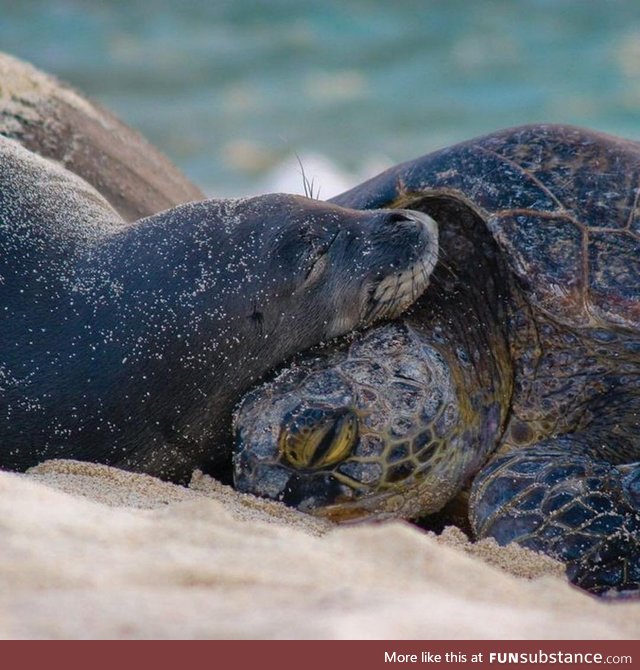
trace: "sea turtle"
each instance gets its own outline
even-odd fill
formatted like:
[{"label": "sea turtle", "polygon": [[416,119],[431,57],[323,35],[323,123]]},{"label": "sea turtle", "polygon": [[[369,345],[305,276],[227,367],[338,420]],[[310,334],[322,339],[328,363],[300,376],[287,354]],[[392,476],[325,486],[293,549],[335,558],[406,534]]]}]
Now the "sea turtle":
[{"label": "sea turtle", "polygon": [[400,313],[426,288],[438,247],[435,224],[425,213],[378,210],[363,212],[292,195],[274,194],[234,200],[206,200],[184,204],[128,224],[96,190],[79,176],[0,135],[0,467],[21,470],[48,458],[71,458],[101,462],[180,481],[188,480],[195,468],[209,468],[228,455],[232,408],[241,395],[266,373],[298,351],[355,328]]},{"label": "sea turtle", "polygon": [[640,588],[640,302],[640,143],[569,126],[534,125],[496,132],[397,166],[334,199],[334,203],[355,208],[409,208],[430,214],[439,224],[440,257],[430,288],[403,318],[307,356],[243,399],[235,419],[234,480],[238,489],[272,498],[336,520],[395,516],[414,518],[436,512],[470,484],[469,519],[476,538],[493,537],[502,544],[514,541],[565,561],[570,579],[586,589],[631,591]]}]

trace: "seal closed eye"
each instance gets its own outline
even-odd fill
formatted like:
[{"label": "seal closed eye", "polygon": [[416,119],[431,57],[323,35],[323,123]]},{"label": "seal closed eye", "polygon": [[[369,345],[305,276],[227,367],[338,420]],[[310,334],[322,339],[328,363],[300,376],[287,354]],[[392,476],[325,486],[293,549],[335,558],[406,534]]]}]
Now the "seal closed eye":
[{"label": "seal closed eye", "polygon": [[293,354],[348,331],[400,313],[425,289],[438,252],[434,221],[422,213],[353,210],[295,196],[276,194],[236,200],[210,200],[188,203],[128,224],[86,181],[9,140],[0,138],[0,436],[2,468],[24,469],[44,459],[64,457],[96,461],[177,480],[188,480],[194,468],[209,468],[227,456],[231,409],[245,390]]}]

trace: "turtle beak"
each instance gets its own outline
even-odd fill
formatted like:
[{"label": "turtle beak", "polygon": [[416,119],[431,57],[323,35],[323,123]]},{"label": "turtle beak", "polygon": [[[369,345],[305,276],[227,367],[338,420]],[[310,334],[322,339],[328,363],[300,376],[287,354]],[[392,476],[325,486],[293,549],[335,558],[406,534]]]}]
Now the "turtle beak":
[{"label": "turtle beak", "polygon": [[280,498],[281,502],[305,512],[312,513],[318,510],[339,502],[345,502],[351,498],[354,493],[348,488],[341,484],[329,474],[320,474],[310,477],[294,472],[289,478]]}]

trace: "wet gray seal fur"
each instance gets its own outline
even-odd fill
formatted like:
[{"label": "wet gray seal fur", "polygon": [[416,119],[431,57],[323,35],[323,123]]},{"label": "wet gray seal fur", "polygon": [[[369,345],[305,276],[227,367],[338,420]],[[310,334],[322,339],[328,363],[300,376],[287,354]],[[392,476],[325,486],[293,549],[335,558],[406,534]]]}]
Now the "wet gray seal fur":
[{"label": "wet gray seal fur", "polygon": [[425,289],[437,254],[436,228],[429,216],[407,212],[357,211],[295,196],[272,195],[236,200],[210,200],[185,204],[129,225],[86,181],[6,138],[0,140],[0,467],[22,470],[48,458],[73,458],[100,462],[180,481],[188,480],[194,468],[208,469],[227,456],[232,405],[267,372],[298,351],[381,318],[395,316]]}]

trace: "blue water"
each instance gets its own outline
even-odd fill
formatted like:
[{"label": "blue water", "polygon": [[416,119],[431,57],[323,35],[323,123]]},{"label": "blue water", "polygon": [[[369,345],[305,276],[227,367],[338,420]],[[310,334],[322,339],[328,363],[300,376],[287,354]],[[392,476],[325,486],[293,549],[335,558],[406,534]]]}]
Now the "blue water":
[{"label": "blue water", "polygon": [[402,161],[444,145],[505,126],[538,121],[570,122],[640,139],[640,3],[635,0],[561,0],[405,1],[281,0],[258,2],[247,0],[115,0],[97,3],[67,0],[0,0],[0,48],[26,59],[68,81],[111,108],[169,154],[180,167],[211,194],[230,195],[253,192],[292,180],[300,184],[294,153],[318,170],[317,185],[327,187],[323,195],[392,163]]}]

